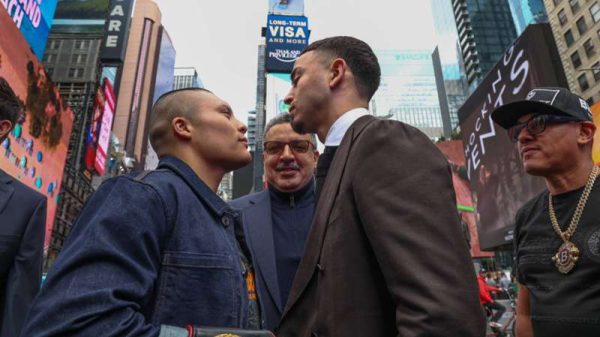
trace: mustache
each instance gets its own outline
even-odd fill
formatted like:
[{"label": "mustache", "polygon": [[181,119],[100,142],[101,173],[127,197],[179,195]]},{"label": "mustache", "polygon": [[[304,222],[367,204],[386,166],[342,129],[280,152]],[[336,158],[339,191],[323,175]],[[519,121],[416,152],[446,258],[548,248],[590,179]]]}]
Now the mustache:
[{"label": "mustache", "polygon": [[299,165],[295,162],[288,163],[282,162],[278,164],[276,168],[277,171],[285,170],[287,169],[300,170],[300,169]]}]

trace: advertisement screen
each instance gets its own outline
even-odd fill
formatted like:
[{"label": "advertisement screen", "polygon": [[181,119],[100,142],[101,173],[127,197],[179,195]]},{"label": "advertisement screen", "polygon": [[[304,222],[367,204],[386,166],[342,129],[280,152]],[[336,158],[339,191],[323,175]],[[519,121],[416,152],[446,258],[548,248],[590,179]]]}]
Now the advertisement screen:
[{"label": "advertisement screen", "polygon": [[595,103],[591,108],[592,113],[594,122],[597,128],[594,138],[593,155],[593,159],[596,164],[596,165],[600,165],[600,103]]},{"label": "advertisement screen", "polygon": [[291,80],[289,74],[273,73],[267,75],[265,114],[265,122],[268,123],[273,118],[281,114],[289,112],[289,106],[284,101],[286,95],[289,91],[291,87]]},{"label": "advertisement screen", "polygon": [[292,16],[268,15],[266,38],[267,53],[266,58],[266,68],[267,72],[273,72],[290,73],[293,68],[294,62],[302,51],[308,44],[310,32],[308,26],[308,21],[306,17],[300,16]]},{"label": "advertisement screen", "polygon": [[68,145],[74,118],[73,113],[60,96],[58,90],[49,80],[43,66],[31,51],[27,42],[12,23],[12,18],[4,12],[0,12],[0,25],[3,29],[0,39],[0,76],[6,79],[26,108],[24,113],[19,119],[16,126],[1,146],[0,168],[9,174],[48,198],[48,208],[45,247],[48,247],[57,204],[57,200],[61,186]]},{"label": "advertisement screen", "polygon": [[269,0],[269,14],[289,15],[304,16],[304,0]]},{"label": "advertisement screen", "polygon": [[90,19],[105,20],[108,12],[109,0],[58,0],[58,5],[54,17],[56,19],[70,19],[85,20]]},{"label": "advertisement screen", "polygon": [[446,158],[451,168],[453,184],[456,196],[457,207],[463,226],[463,233],[470,246],[471,258],[479,258],[493,256],[494,254],[489,252],[485,252],[480,249],[479,237],[477,227],[473,199],[472,199],[470,183],[466,174],[466,162],[463,153],[463,143],[459,140],[452,140],[438,143],[436,145]]},{"label": "advertisement screen", "polygon": [[97,147],[94,166],[99,175],[103,176],[105,172],[106,163],[108,150],[108,146],[110,141],[110,136],[116,103],[116,97],[112,86],[108,79],[105,78],[102,86],[104,99],[105,101],[103,109],[98,138],[98,145]]},{"label": "advertisement screen", "polygon": [[471,184],[475,207],[481,247],[485,250],[512,243],[513,234],[514,217],[519,208],[526,202],[544,190],[545,186],[541,178],[530,176],[524,172],[515,144],[509,141],[506,131],[494,123],[490,117],[492,111],[503,104],[523,99],[532,88],[546,86],[555,86],[566,87],[567,84],[549,25],[545,24],[529,25],[526,30],[505,53],[502,58],[483,80],[479,86],[459,110],[466,163],[466,172]]},{"label": "advertisement screen", "polygon": [[[42,59],[44,53],[47,40],[52,24],[57,4],[57,0],[1,0],[4,9],[12,19],[13,24],[19,29],[33,50],[38,59]],[[5,34],[4,26],[2,26],[2,34]]]}]

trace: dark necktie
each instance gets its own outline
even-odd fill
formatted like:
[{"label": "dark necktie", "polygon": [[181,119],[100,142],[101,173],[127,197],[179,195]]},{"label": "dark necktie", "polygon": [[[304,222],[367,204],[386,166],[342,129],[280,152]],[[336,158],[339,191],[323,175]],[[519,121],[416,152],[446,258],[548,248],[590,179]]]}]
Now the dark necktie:
[{"label": "dark necktie", "polygon": [[323,153],[319,157],[317,165],[315,179],[316,177],[316,201],[318,201],[326,177],[331,163],[333,159],[338,146],[326,146]]}]

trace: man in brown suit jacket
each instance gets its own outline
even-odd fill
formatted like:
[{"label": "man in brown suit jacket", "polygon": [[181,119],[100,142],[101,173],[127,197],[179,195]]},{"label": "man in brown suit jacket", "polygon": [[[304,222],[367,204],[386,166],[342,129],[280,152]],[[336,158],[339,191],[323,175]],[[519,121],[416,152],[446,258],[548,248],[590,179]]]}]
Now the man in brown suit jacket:
[{"label": "man in brown suit jacket", "polygon": [[[415,128],[397,121],[381,120],[369,115],[367,109],[369,101],[379,85],[380,67],[370,47],[362,41],[349,37],[334,37],[314,42],[308,46],[297,60],[292,73],[292,88],[286,97],[293,119],[292,125],[297,132],[315,132],[326,147],[319,161],[316,184],[324,180],[304,255],[295,278],[277,335],[281,337],[340,336],[374,337],[385,336],[430,336],[479,337],[485,334],[484,316],[479,303],[475,274],[461,229],[449,168],[446,160],[427,137]],[[327,153],[333,158],[327,174]]]}]

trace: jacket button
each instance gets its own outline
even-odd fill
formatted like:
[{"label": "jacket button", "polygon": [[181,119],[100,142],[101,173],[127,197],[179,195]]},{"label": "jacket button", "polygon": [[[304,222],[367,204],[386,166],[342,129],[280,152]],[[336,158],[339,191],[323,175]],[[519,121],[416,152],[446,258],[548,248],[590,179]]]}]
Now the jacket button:
[{"label": "jacket button", "polygon": [[232,221],[232,219],[228,216],[223,216],[221,219],[221,223],[226,227],[230,226]]},{"label": "jacket button", "polygon": [[316,332],[312,332],[311,335],[313,337],[318,337],[318,334]]},{"label": "jacket button", "polygon": [[319,271],[322,272],[323,272],[325,268],[320,264],[317,264],[316,266]]}]

